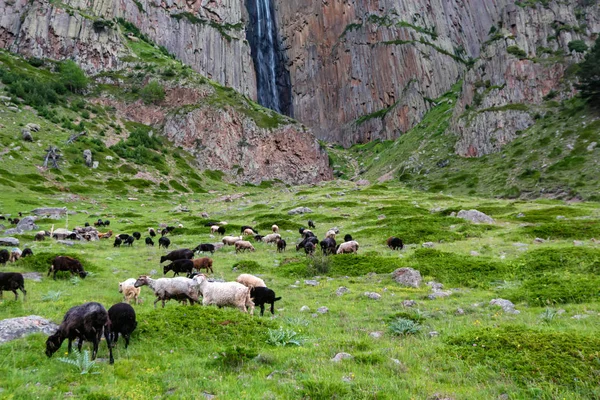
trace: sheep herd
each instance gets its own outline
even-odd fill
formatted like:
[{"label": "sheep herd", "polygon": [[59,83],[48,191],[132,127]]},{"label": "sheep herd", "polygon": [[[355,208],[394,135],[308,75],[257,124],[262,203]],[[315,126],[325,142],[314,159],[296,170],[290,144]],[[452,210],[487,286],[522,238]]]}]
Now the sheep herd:
[{"label": "sheep herd", "polygon": [[[141,275],[137,278],[130,278],[118,284],[118,290],[123,296],[123,303],[114,304],[108,311],[99,303],[89,302],[69,309],[57,331],[46,341],[46,354],[49,358],[60,348],[64,340],[68,340],[68,352],[72,347],[72,341],[78,338],[78,346],[80,350],[83,340],[93,342],[92,360],[96,355],[103,332],[109,349],[110,363],[114,362],[112,349],[120,333],[123,337],[127,348],[130,336],[137,326],[135,309],[129,303],[139,304],[141,286],[147,286],[155,295],[154,308],[160,300],[163,309],[167,301],[172,300],[193,305],[202,297],[202,306],[215,305],[219,307],[233,307],[253,315],[255,306],[259,306],[263,317],[265,305],[270,305],[270,312],[274,316],[274,303],[280,300],[272,289],[268,288],[263,280],[250,274],[240,274],[234,282],[218,282],[208,278],[206,274],[213,273],[213,260],[208,257],[193,258],[196,253],[213,253],[222,246],[203,242],[194,249],[178,249],[160,257],[160,265],[169,261],[163,268],[163,275],[173,271],[173,277],[153,278],[147,275]],[[248,239],[269,244],[274,243],[278,252],[285,252],[287,243],[281,236],[277,225],[273,225],[269,234],[262,236],[253,227],[245,225],[241,227],[240,236],[225,236],[227,222],[207,223],[211,233],[223,235],[221,241],[223,246],[234,246],[236,254],[240,252],[255,252],[255,247]],[[339,231],[336,227],[327,231],[324,239],[320,241],[311,229],[299,228],[301,237],[296,246],[296,251],[303,249],[308,256],[313,256],[318,245],[324,255],[358,253],[359,243],[347,233],[340,245],[335,241]],[[58,256],[53,259],[47,275],[53,274],[55,280],[57,272],[68,272],[83,279],[88,275],[80,261],[69,256]],[[26,292],[22,273],[4,272],[0,274],[0,299],[3,291],[12,291],[18,299],[17,289],[21,291],[25,301]],[[137,240],[141,240],[141,232],[115,235],[114,247],[131,246]],[[168,226],[160,230],[159,247],[168,248],[172,242],[165,236],[175,231],[176,227]],[[392,250],[403,249],[402,240],[391,236],[387,241],[387,246]],[[17,260],[21,253],[14,257],[5,250],[0,250],[0,264]],[[153,238],[157,236],[157,230],[150,228],[144,244],[154,246]],[[99,220],[94,222],[94,226],[108,226],[111,222]],[[99,239],[112,237],[112,230],[105,233],[98,233]],[[312,229],[316,228],[314,222],[309,219],[308,226]],[[48,234],[41,230],[37,236]]]}]

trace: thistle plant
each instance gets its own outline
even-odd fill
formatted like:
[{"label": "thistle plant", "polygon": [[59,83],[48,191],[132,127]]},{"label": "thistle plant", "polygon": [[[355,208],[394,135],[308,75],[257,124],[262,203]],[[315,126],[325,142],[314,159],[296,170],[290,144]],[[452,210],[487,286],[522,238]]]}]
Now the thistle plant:
[{"label": "thistle plant", "polygon": [[89,350],[84,350],[83,353],[79,352],[77,349],[74,349],[69,357],[64,357],[58,358],[59,361],[68,364],[75,366],[79,370],[81,375],[89,373],[91,369],[95,366],[95,361],[90,360],[89,354]]}]

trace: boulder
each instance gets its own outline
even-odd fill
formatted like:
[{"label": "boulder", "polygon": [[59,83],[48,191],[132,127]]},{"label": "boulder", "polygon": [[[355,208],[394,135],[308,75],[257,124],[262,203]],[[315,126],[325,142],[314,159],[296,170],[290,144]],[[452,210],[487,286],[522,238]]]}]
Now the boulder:
[{"label": "boulder", "polygon": [[329,309],[327,307],[323,306],[317,309],[317,312],[321,314],[324,314],[329,312]]},{"label": "boulder", "polygon": [[495,299],[491,300],[489,304],[498,306],[502,308],[504,312],[512,314],[518,314],[521,312],[517,310],[514,309],[515,305],[509,300],[498,298],[499,299]]},{"label": "boulder", "polygon": [[83,156],[86,166],[91,168],[93,164],[92,152],[88,149],[87,149],[83,151]]},{"label": "boulder", "polygon": [[33,214],[37,216],[42,216],[55,219],[58,219],[67,214],[67,209],[68,208],[65,207],[61,208],[38,208],[33,210],[32,213]]},{"label": "boulder", "polygon": [[434,248],[435,244],[432,242],[424,242],[426,243],[422,243],[422,247],[425,248]]},{"label": "boulder", "polygon": [[379,294],[375,292],[365,292],[364,295],[370,299],[377,300],[381,299],[382,296]]},{"label": "boulder", "polygon": [[55,229],[52,233],[52,237],[58,240],[63,240],[73,233],[73,231],[63,228],[57,228],[59,229]]},{"label": "boulder", "polygon": [[365,179],[362,179],[356,182],[357,187],[358,186],[366,186],[370,185],[370,181],[369,181]]},{"label": "boulder", "polygon": [[41,129],[40,125],[32,123],[28,123],[25,128],[29,129],[30,131],[37,132]]},{"label": "boulder", "polygon": [[428,299],[433,300],[440,298],[442,298],[449,297],[452,293],[451,291],[435,290],[430,294],[427,297]]},{"label": "boulder", "polygon": [[339,287],[336,291],[336,295],[339,296],[343,295],[344,294],[349,292],[351,290],[346,287],[342,286],[343,287]]},{"label": "boulder", "polygon": [[288,215],[293,215],[310,213],[314,212],[309,208],[307,207],[298,207],[289,211],[288,210]]},{"label": "boulder", "polygon": [[38,230],[39,228],[35,223],[36,217],[32,217],[29,216],[22,218],[19,222],[16,228],[22,231],[27,231]]},{"label": "boulder", "polygon": [[406,307],[413,307],[417,304],[416,301],[412,300],[404,300],[402,303],[403,306]]},{"label": "boulder", "polygon": [[19,242],[20,243],[18,239],[11,237],[2,237],[4,238],[0,238],[0,246],[6,246],[15,247],[19,246]]},{"label": "boulder", "polygon": [[21,131],[23,140],[29,142],[33,142],[34,140],[30,130],[27,128],[23,128]]},{"label": "boulder", "polygon": [[495,220],[487,215],[477,210],[473,209],[474,210],[463,210],[459,211],[456,217],[470,221],[474,223],[484,223],[491,224],[495,223]]},{"label": "boulder", "polygon": [[400,268],[395,270],[392,274],[393,279],[398,283],[404,286],[418,288],[423,280],[419,271],[411,268]]},{"label": "boulder", "polygon": [[39,316],[31,315],[30,316],[7,319],[0,321],[0,343],[4,343],[34,333],[43,333],[47,335],[53,334],[57,330],[58,326],[50,321]]},{"label": "boulder", "polygon": [[315,286],[319,285],[319,282],[315,280],[305,280],[304,284],[311,286]]},{"label": "boulder", "polygon": [[306,312],[310,311],[310,308],[307,306],[305,305],[301,307],[300,310],[302,312]]},{"label": "boulder", "polygon": [[339,362],[344,359],[352,359],[353,357],[351,354],[343,352],[339,352],[341,353],[337,353],[330,361]]}]

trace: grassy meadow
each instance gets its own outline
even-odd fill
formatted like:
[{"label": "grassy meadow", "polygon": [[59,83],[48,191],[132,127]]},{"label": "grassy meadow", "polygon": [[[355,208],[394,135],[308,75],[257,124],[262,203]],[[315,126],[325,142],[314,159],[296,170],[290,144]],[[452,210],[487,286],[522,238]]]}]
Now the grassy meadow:
[{"label": "grassy meadow", "polygon": [[[142,287],[142,304],[134,305],[139,323],[127,351],[122,338],[114,349],[115,365],[108,365],[106,343],[101,343],[97,361],[88,374],[57,359],[66,353],[66,343],[50,360],[44,353],[46,336],[36,334],[0,345],[0,397],[12,399],[134,399],[203,398],[238,399],[588,399],[600,397],[600,323],[600,247],[592,238],[600,238],[600,207],[595,203],[570,204],[545,200],[528,202],[459,197],[411,191],[399,186],[371,185],[362,188],[344,180],[307,187],[274,186],[269,188],[223,186],[212,193],[164,195],[141,191],[132,199],[100,191],[80,196],[35,193],[24,190],[3,190],[0,199],[1,213],[14,215],[42,206],[67,206],[73,213],[63,220],[38,220],[41,229],[82,226],[99,218],[110,220],[114,233],[142,232],[144,237],[131,248],[113,248],[111,239],[65,246],[49,239],[34,243],[32,232],[19,236],[21,248],[30,247],[35,256],[1,267],[1,271],[42,272],[42,282],[26,281],[27,301],[15,300],[9,291],[0,302],[0,319],[36,314],[59,323],[69,307],[96,300],[108,308],[121,300],[117,282],[144,274],[163,276],[159,258],[166,251],[143,244],[147,228],[162,223],[185,226],[170,234],[171,250],[216,242],[200,214],[207,211],[212,221],[228,221],[227,233],[237,234],[241,225],[252,225],[265,234],[275,222],[289,245],[285,253],[277,253],[274,245],[255,243],[256,253],[236,254],[233,247],[224,247],[214,253],[214,277],[231,280],[244,271],[262,277],[282,300],[275,303],[275,317],[243,314],[236,309],[182,305],[170,300],[164,309],[153,307],[154,296],[148,287]],[[340,228],[339,240],[349,232],[360,244],[358,255],[309,256],[295,250],[299,229],[311,218],[320,239],[331,226]],[[55,281],[45,276],[52,256],[65,254],[77,257],[92,274],[82,281],[63,274]],[[389,274],[399,267],[415,267],[424,277],[419,289],[400,287]],[[450,216],[451,212],[475,207],[496,219],[493,225],[478,225]],[[441,282],[452,295],[431,300],[429,281]],[[495,298],[510,299],[520,313],[514,315],[488,303]],[[389,235],[401,237],[407,245],[402,251],[392,251],[384,245]],[[311,207],[313,214],[289,216],[286,211],[299,206]],[[330,360],[341,351],[353,356],[338,362]],[[223,201],[222,195],[245,194],[234,201]],[[380,293],[380,300],[369,299],[364,292]],[[335,292],[342,285],[350,290],[339,297]],[[309,278],[320,282],[316,287],[304,284]],[[405,300],[415,300],[414,307],[402,305]],[[318,307],[328,307],[326,314],[317,313]],[[433,242],[433,248],[423,248],[423,242]],[[190,212],[173,211],[181,205]],[[546,240],[535,244],[536,237]]]}]

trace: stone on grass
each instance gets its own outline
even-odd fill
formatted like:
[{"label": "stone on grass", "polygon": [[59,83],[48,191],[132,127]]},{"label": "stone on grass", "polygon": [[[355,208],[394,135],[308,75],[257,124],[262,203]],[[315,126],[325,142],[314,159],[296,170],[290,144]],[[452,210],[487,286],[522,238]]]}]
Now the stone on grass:
[{"label": "stone on grass", "polygon": [[37,208],[32,211],[32,214],[39,216],[42,216],[55,219],[59,219],[62,215],[63,216],[67,214],[67,209],[66,207],[58,208],[52,208],[46,207],[44,208]]},{"label": "stone on grass", "polygon": [[27,273],[22,273],[22,274],[25,280],[26,279],[31,280],[37,282],[41,282],[43,277],[41,273],[35,272],[29,272]]},{"label": "stone on grass", "polygon": [[375,292],[365,292],[364,295],[370,299],[377,300],[381,299],[381,295]]},{"label": "stone on grass", "polygon": [[378,339],[382,337],[383,336],[383,332],[381,331],[370,332],[369,336],[375,339]]},{"label": "stone on grass", "polygon": [[547,240],[540,238],[535,238],[534,241],[534,243],[543,243]]},{"label": "stone on grass", "polygon": [[74,244],[74,242],[69,240],[57,240],[57,244],[58,243],[68,246],[73,246]]},{"label": "stone on grass", "polygon": [[425,248],[432,248],[436,245],[432,242],[424,242],[426,243],[422,243],[422,247]]},{"label": "stone on grass", "polygon": [[344,294],[349,292],[351,290],[346,287],[342,286],[343,287],[339,287],[336,291],[336,295],[339,296],[343,295]]},{"label": "stone on grass", "polygon": [[4,238],[0,238],[0,246],[10,246],[14,247],[19,246],[19,242],[20,243],[18,239],[11,237],[2,237]]},{"label": "stone on grass", "polygon": [[439,290],[443,289],[444,285],[438,282],[433,281],[429,281],[428,283],[427,281],[427,285],[431,287],[431,289],[435,291],[435,290]]},{"label": "stone on grass", "polygon": [[479,252],[475,251],[470,251],[470,255],[473,256],[479,256],[480,254]]},{"label": "stone on grass", "polygon": [[450,291],[437,290],[427,296],[428,299],[433,300],[440,298],[450,297],[449,296],[453,293]]},{"label": "stone on grass", "polygon": [[310,213],[314,212],[309,208],[307,207],[298,207],[289,211],[288,210],[288,215],[293,215]]},{"label": "stone on grass", "polygon": [[439,336],[439,332],[437,331],[430,331],[428,334],[429,337],[435,337]]},{"label": "stone on grass", "polygon": [[416,301],[412,300],[405,300],[402,302],[402,306],[407,307],[413,307],[417,304]]},{"label": "stone on grass", "polygon": [[315,280],[306,280],[303,282],[307,285],[311,286],[315,286],[319,285],[319,282]]},{"label": "stone on grass", "polygon": [[574,247],[575,246],[583,246],[584,244],[584,242],[583,241],[575,240],[573,242]]},{"label": "stone on grass", "polygon": [[323,306],[317,309],[317,312],[321,314],[324,314],[329,312],[329,309],[327,307]]},{"label": "stone on grass", "polygon": [[370,181],[369,181],[365,179],[362,179],[356,182],[357,187],[358,186],[366,186],[370,185]]},{"label": "stone on grass", "polygon": [[382,214],[378,216],[378,220],[381,220],[386,219],[386,216]]},{"label": "stone on grass", "polygon": [[353,357],[351,354],[343,352],[339,352],[341,353],[337,353],[330,361],[339,362],[344,359],[352,359]]},{"label": "stone on grass", "polygon": [[50,321],[39,316],[31,315],[30,316],[6,319],[0,321],[0,343],[4,343],[34,333],[43,333],[47,335],[53,334],[57,330],[58,326]]},{"label": "stone on grass", "polygon": [[462,210],[458,212],[457,217],[463,219],[470,221],[474,223],[486,223],[491,224],[495,223],[495,220],[487,215],[477,210],[473,209],[471,210]]},{"label": "stone on grass", "polygon": [[502,308],[504,312],[512,314],[518,314],[521,312],[517,310],[514,309],[515,305],[509,300],[498,298],[499,299],[495,299],[491,300],[489,304],[498,306]]},{"label": "stone on grass", "polygon": [[21,219],[19,223],[17,224],[17,228],[21,231],[27,231],[38,230],[39,228],[35,223],[36,218],[28,216]]},{"label": "stone on grass", "polygon": [[305,305],[301,307],[300,310],[302,312],[306,312],[310,311],[310,308],[307,306]]},{"label": "stone on grass", "polygon": [[417,288],[419,287],[422,281],[421,275],[419,271],[411,268],[400,268],[395,270],[392,274],[393,279],[398,283],[405,286]]}]

